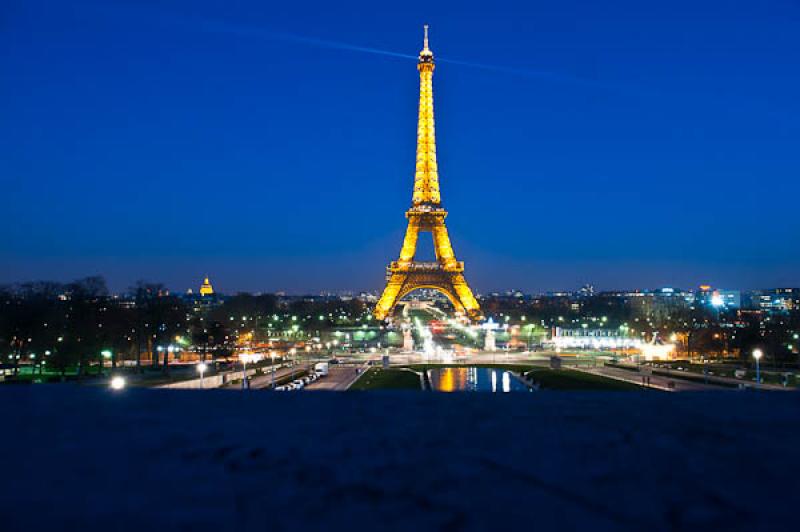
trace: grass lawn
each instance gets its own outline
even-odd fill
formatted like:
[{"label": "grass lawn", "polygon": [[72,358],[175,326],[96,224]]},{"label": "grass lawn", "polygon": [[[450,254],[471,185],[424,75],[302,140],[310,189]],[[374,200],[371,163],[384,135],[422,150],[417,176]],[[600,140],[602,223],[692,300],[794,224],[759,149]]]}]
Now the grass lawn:
[{"label": "grass lawn", "polygon": [[420,390],[420,381],[418,375],[410,371],[399,369],[391,369],[371,368],[348,389],[351,390],[363,390],[396,389]]},{"label": "grass lawn", "polygon": [[529,375],[534,381],[540,384],[542,390],[617,390],[621,391],[640,390],[639,386],[635,384],[611,379],[605,377],[581,372],[567,369],[556,370],[544,368],[539,368],[531,371]]}]

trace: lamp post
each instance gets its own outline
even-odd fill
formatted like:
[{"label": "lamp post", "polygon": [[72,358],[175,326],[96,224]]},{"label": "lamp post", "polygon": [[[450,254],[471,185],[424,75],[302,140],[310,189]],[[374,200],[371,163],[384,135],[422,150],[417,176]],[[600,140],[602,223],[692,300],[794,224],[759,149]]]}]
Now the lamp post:
[{"label": "lamp post", "polygon": [[112,351],[108,350],[104,350],[100,352],[103,359],[101,359],[101,365],[100,372],[102,376],[104,363],[105,358],[106,359],[112,359],[113,355]]},{"label": "lamp post", "polygon": [[173,356],[171,355],[175,352],[175,348],[171,343],[167,348],[166,353],[164,359],[164,363],[163,367],[164,369],[164,373],[167,374],[169,370],[169,359]]},{"label": "lamp post", "polygon": [[275,389],[275,352],[271,350],[270,355],[270,356],[272,364],[271,389]]},{"label": "lamp post", "polygon": [[756,377],[757,385],[760,389],[761,384],[760,375],[760,360],[763,355],[762,349],[755,349],[752,354],[752,355],[756,362]]},{"label": "lamp post", "polygon": [[207,365],[203,362],[202,362],[197,365],[197,369],[200,374],[201,382],[201,389],[204,389],[204,373],[207,369]]}]

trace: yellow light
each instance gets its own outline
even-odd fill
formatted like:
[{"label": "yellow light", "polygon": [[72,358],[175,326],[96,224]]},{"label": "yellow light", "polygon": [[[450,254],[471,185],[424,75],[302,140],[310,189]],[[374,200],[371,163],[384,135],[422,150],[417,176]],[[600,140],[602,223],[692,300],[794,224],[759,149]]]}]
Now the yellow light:
[{"label": "yellow light", "polygon": [[[434,289],[445,295],[451,302],[458,313],[466,313],[474,320],[481,318],[480,307],[463,275],[463,263],[457,262],[444,220],[448,214],[441,206],[441,202],[436,154],[432,80],[434,68],[433,54],[427,46],[427,28],[425,45],[419,60],[420,88],[416,167],[411,209],[406,214],[408,224],[398,261],[392,263],[387,270],[387,284],[374,310],[375,318],[382,320],[390,314],[398,301],[410,292],[422,288]],[[431,232],[436,256],[436,264],[414,262],[420,232]]]},{"label": "yellow light", "polygon": [[212,285],[210,284],[208,276],[206,276],[203,283],[200,288],[200,292],[201,296],[212,295],[214,293]]},{"label": "yellow light", "polygon": [[667,360],[675,347],[673,344],[645,344],[641,346],[641,351],[646,361],[659,360]]}]

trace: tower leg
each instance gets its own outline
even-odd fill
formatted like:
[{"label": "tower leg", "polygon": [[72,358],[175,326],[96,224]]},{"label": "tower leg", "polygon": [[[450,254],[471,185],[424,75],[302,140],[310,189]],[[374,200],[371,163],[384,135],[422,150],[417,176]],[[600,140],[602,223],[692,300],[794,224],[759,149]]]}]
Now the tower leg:
[{"label": "tower leg", "polygon": [[419,231],[419,226],[417,222],[413,220],[409,220],[399,258],[399,262],[404,263],[409,263],[413,260],[416,253]]},{"label": "tower leg", "polygon": [[465,279],[463,274],[460,273],[453,276],[451,281],[454,291],[469,317],[474,320],[479,319],[481,315],[480,311],[480,307]]},{"label": "tower leg", "polygon": [[397,273],[393,273],[390,277],[380,299],[376,305],[374,312],[374,316],[379,320],[383,320],[390,314],[397,302],[404,285],[407,278],[406,274]]},{"label": "tower leg", "polygon": [[437,261],[442,264],[445,268],[451,267],[456,264],[456,259],[446,226],[445,226],[443,222],[436,225],[431,229]]}]

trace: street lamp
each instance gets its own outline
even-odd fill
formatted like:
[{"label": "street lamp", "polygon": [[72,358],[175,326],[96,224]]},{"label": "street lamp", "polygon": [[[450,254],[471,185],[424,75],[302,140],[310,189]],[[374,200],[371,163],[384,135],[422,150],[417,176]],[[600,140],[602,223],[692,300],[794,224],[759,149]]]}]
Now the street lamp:
[{"label": "street lamp", "polygon": [[[111,359],[113,355],[113,353],[109,350],[105,350],[101,351],[101,356],[105,359]],[[102,374],[102,370],[105,363],[104,361],[101,365],[101,369],[100,373]]]},{"label": "street lamp", "polygon": [[292,358],[292,368],[291,377],[293,380],[295,369],[296,364],[297,366],[297,349],[293,347],[289,350],[289,354]]},{"label": "street lamp", "polygon": [[202,362],[197,365],[197,370],[200,374],[201,382],[201,389],[205,388],[204,387],[204,373],[207,369],[207,365],[203,362]]},{"label": "street lamp", "polygon": [[756,377],[757,385],[760,389],[761,382],[760,377],[760,360],[763,356],[763,352],[759,349],[755,349],[752,354],[752,355],[756,362]]},{"label": "street lamp", "polygon": [[242,389],[245,390],[250,388],[249,382],[247,377],[247,373],[246,364],[249,362],[257,362],[263,358],[263,355],[258,354],[246,353],[239,354],[239,358],[242,363]]},{"label": "street lamp", "polygon": [[271,388],[274,389],[275,387],[275,352],[271,350],[270,355],[272,366],[272,371]]}]

